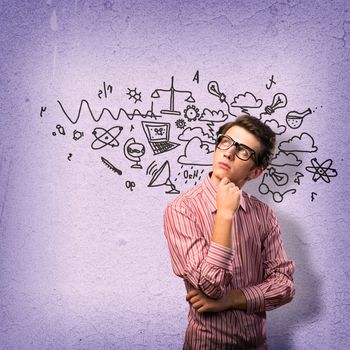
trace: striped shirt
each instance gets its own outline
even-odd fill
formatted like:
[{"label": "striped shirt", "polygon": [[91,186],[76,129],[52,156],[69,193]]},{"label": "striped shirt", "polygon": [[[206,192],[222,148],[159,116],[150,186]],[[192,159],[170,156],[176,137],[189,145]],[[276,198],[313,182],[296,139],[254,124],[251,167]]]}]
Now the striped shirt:
[{"label": "striped shirt", "polygon": [[164,227],[170,253],[173,270],[176,275],[183,278],[187,292],[194,288],[198,289],[211,298],[219,298],[232,289],[240,289],[247,299],[247,311],[231,309],[220,312],[199,314],[190,304],[188,319],[188,325],[185,336],[184,349],[267,349],[265,328],[266,312],[291,301],[295,293],[292,275],[294,271],[294,263],[288,259],[282,244],[280,228],[275,215],[268,206],[256,198],[242,191],[240,203],[233,226],[233,249],[211,242],[217,209],[216,202],[216,186],[208,175],[201,184],[182,194],[166,207],[164,218]]}]

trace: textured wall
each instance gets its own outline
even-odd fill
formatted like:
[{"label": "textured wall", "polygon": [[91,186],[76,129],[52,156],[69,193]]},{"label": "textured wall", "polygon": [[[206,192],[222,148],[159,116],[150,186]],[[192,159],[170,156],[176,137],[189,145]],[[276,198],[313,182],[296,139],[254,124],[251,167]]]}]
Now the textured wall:
[{"label": "textured wall", "polygon": [[[197,1],[0,1],[1,118],[0,122],[0,349],[181,349],[186,324],[187,308],[182,281],[173,275],[162,227],[163,208],[174,196],[167,185],[150,187],[151,183],[164,185],[168,176],[175,189],[183,192],[208,172],[212,145],[211,126],[216,129],[225,118],[232,119],[248,105],[241,95],[253,99],[246,111],[266,121],[273,119],[285,128],[278,138],[297,159],[298,165],[289,165],[280,158],[263,185],[262,178],[248,185],[247,189],[273,206],[281,222],[286,250],[297,266],[296,279],[297,295],[292,303],[268,314],[268,336],[271,349],[347,349],[350,322],[348,204],[349,189],[347,185],[349,137],[349,4],[345,1]],[[169,127],[153,125],[153,132],[158,135],[170,130],[170,140],[179,145],[171,151],[154,154],[141,121],[169,123]],[[156,89],[169,90],[172,75],[175,89],[191,92],[195,102],[185,101],[189,94],[176,92],[174,108],[179,114],[164,113],[170,106],[169,91],[159,91],[159,99],[153,94]],[[124,145],[132,137],[145,148],[139,162],[143,169],[131,168],[138,154],[123,153]],[[277,93],[283,94],[289,102],[269,115],[264,111]],[[299,113],[309,110],[300,127],[292,128],[285,119],[288,112]],[[208,91],[209,81],[217,81],[220,91],[216,96]],[[101,162],[102,156],[123,174],[113,171]],[[296,149],[291,146],[294,135],[301,139]],[[149,118],[152,101],[155,114],[162,118]],[[193,129],[184,137],[184,124]],[[219,101],[220,92],[227,96],[224,102]],[[142,115],[132,114],[137,108]],[[98,121],[103,108],[107,109]]]}]

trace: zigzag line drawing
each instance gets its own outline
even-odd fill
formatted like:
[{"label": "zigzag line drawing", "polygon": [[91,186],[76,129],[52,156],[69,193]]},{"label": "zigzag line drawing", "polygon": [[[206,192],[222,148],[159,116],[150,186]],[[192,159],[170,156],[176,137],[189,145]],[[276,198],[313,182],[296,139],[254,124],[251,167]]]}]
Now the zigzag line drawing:
[{"label": "zigzag line drawing", "polygon": [[87,108],[93,120],[96,122],[100,121],[100,120],[105,113],[109,114],[114,120],[118,120],[121,115],[127,116],[129,120],[133,120],[134,117],[137,116],[144,118],[155,118],[153,119],[161,118],[161,116],[156,116],[153,112],[153,103],[152,101],[151,110],[146,111],[146,114],[142,113],[137,109],[133,109],[135,110],[131,113],[128,113],[125,109],[121,108],[120,108],[117,116],[115,117],[111,111],[107,108],[103,108],[99,116],[95,117],[92,111],[88,101],[84,99],[82,99],[80,105],[78,113],[76,118],[71,118],[66,111],[63,106],[61,102],[62,101],[57,100],[57,101],[60,106],[60,107],[65,115],[72,124],[76,124],[78,121],[80,117],[83,106],[86,105]]}]

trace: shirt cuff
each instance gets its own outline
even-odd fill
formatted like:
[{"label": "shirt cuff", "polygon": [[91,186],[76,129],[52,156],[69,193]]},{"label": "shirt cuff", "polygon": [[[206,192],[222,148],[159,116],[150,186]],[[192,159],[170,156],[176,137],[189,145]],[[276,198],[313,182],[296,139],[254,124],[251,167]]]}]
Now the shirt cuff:
[{"label": "shirt cuff", "polygon": [[206,259],[208,263],[217,267],[227,270],[231,270],[233,262],[234,254],[232,249],[216,243],[215,242],[211,242]]},{"label": "shirt cuff", "polygon": [[244,288],[240,288],[241,290],[244,294],[246,298],[247,302],[247,313],[250,314],[256,312],[260,312],[264,311],[265,307],[264,295],[260,288],[257,286],[251,286]]}]

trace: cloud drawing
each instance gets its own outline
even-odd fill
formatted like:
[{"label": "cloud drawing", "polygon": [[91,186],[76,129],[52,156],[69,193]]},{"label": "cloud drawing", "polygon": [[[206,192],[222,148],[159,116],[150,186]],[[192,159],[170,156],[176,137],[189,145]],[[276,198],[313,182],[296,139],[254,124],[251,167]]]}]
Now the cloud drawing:
[{"label": "cloud drawing", "polygon": [[217,122],[221,122],[226,121],[226,120],[228,117],[222,110],[216,111],[215,110],[211,111],[207,108],[205,108],[202,113],[199,119],[200,121]]},{"label": "cloud drawing", "polygon": [[282,151],[289,153],[287,152],[316,152],[318,148],[314,145],[314,140],[311,135],[307,133],[303,133],[299,136],[295,136],[290,139],[291,140],[281,142],[279,146],[277,147]]},{"label": "cloud drawing", "polygon": [[303,161],[299,160],[295,154],[291,153],[286,154],[286,153],[279,151],[272,160],[271,165],[276,166],[299,166],[302,162]]},{"label": "cloud drawing", "polygon": [[194,165],[207,166],[211,166],[212,162],[212,157],[213,151],[210,151],[208,144],[204,144],[199,138],[195,137],[189,141],[184,150],[184,154],[178,157],[178,163],[186,165]]}]

